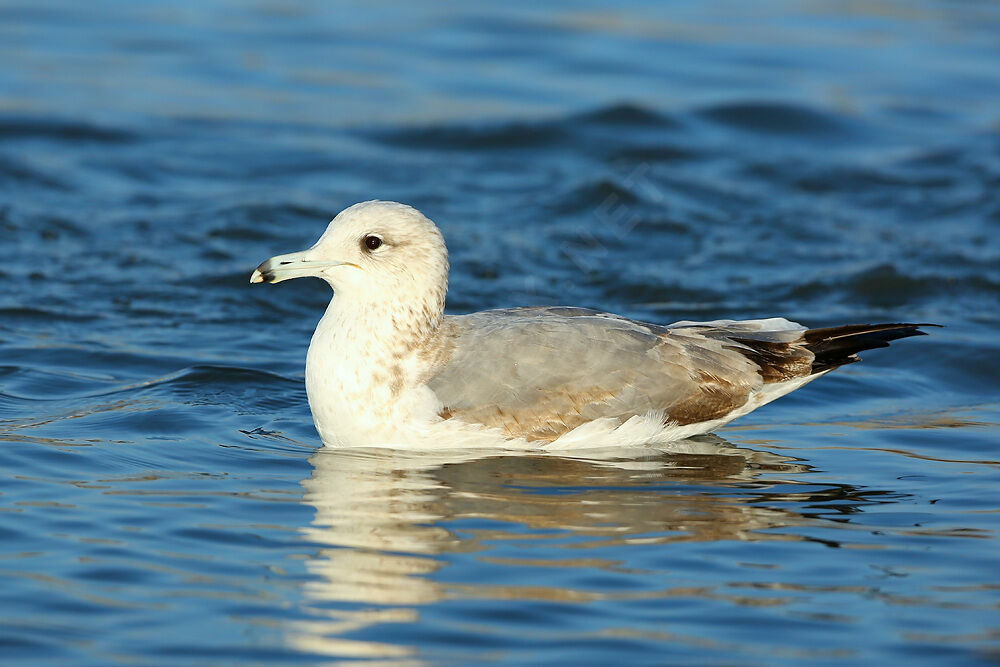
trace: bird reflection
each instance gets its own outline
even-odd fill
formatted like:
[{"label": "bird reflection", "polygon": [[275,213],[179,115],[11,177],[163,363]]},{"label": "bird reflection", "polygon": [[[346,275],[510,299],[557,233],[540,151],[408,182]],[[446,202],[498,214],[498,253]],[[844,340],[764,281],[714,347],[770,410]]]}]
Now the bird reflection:
[{"label": "bird reflection", "polygon": [[[507,455],[482,451],[417,452],[370,449],[320,449],[310,458],[314,474],[304,482],[304,501],[317,510],[311,525],[303,529],[305,539],[319,546],[314,558],[306,564],[313,577],[304,590],[313,614],[330,619],[301,624],[292,640],[298,648],[329,655],[398,658],[413,655],[410,647],[345,639],[341,636],[374,624],[415,620],[418,607],[462,594],[462,588],[442,581],[433,574],[447,565],[441,554],[488,550],[498,540],[550,539],[554,536],[584,536],[567,546],[562,565],[585,561],[587,567],[617,567],[614,563],[588,558],[584,547],[714,540],[805,540],[792,531],[768,532],[771,528],[801,525],[816,519],[787,508],[788,500],[808,502],[818,495],[833,493],[850,497],[856,490],[835,485],[806,484],[800,477],[809,467],[787,456],[735,446],[718,436],[710,435],[675,443],[661,450],[611,451],[587,450],[584,455]],[[490,594],[513,598],[528,592],[499,586]],[[571,594],[554,588],[530,592],[531,597]],[[516,563],[530,567],[535,560]]]}]

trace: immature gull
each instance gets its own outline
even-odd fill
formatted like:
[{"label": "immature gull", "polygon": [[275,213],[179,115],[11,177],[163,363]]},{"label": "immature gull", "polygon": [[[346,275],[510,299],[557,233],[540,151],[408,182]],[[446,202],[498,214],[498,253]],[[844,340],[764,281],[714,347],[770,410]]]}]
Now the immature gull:
[{"label": "immature gull", "polygon": [[862,324],[812,330],[781,318],[742,321],[680,322],[665,327],[581,308],[539,307],[496,310],[453,316],[443,314],[448,278],[447,249],[437,226],[414,208],[394,202],[368,201],[349,207],[335,217],[315,245],[305,251],[272,257],[253,271],[251,284],[311,276],[326,280],[335,292],[311,339],[306,362],[306,389],[316,428],[326,445],[419,447],[476,446],[557,448],[625,446],[663,443],[709,432],[844,364],[855,362],[859,351],[888,345],[890,340],[922,334],[918,324]]}]

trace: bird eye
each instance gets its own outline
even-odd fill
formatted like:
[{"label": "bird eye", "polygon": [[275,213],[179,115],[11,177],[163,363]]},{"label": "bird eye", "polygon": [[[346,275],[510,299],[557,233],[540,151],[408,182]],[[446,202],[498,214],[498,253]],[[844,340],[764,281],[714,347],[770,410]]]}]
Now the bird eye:
[{"label": "bird eye", "polygon": [[382,246],[383,241],[380,237],[373,235],[368,235],[364,237],[362,242],[365,248],[372,252]]}]

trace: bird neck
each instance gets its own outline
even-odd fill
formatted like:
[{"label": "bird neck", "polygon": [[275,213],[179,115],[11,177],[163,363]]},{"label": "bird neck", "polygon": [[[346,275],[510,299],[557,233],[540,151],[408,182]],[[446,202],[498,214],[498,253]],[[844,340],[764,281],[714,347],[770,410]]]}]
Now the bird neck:
[{"label": "bird neck", "polygon": [[356,341],[368,340],[374,345],[382,345],[395,348],[401,345],[413,345],[418,344],[437,329],[443,316],[444,298],[431,295],[425,298],[388,298],[360,299],[334,294],[320,324],[332,324],[330,334],[347,336]]},{"label": "bird neck", "polygon": [[346,295],[334,295],[313,336],[307,360],[307,374],[311,367],[329,377],[339,376],[351,378],[344,382],[364,385],[382,369],[408,364],[435,335],[443,317],[443,298],[380,300],[359,300]]}]

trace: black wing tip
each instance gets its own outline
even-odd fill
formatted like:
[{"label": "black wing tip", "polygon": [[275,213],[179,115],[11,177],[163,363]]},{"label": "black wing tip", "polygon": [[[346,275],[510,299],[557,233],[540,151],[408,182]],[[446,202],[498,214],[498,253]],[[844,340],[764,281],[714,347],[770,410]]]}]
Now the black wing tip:
[{"label": "black wing tip", "polygon": [[812,366],[813,372],[825,371],[860,360],[857,353],[870,349],[888,347],[890,342],[907,337],[929,335],[920,327],[930,327],[941,328],[942,325],[930,323],[883,323],[881,324],[858,324],[808,330],[803,333],[805,345],[814,355]]},{"label": "black wing tip", "polygon": [[853,337],[881,333],[890,334],[896,332],[906,335],[928,335],[919,329],[923,327],[944,328],[944,325],[929,323],[919,323],[897,322],[898,323],[855,324],[809,329],[804,332],[804,336],[807,342],[817,340],[828,340]]},{"label": "black wing tip", "polygon": [[913,328],[918,333],[915,335],[927,335],[927,332],[920,331],[919,328],[924,327],[945,328],[945,325],[933,323],[892,323],[894,324],[874,325],[872,326],[887,326],[903,328]]}]

